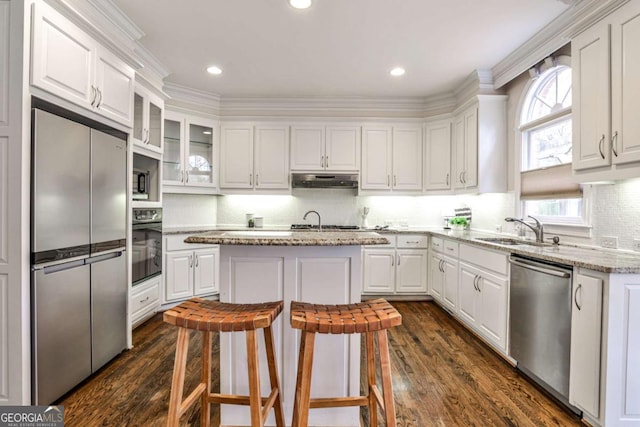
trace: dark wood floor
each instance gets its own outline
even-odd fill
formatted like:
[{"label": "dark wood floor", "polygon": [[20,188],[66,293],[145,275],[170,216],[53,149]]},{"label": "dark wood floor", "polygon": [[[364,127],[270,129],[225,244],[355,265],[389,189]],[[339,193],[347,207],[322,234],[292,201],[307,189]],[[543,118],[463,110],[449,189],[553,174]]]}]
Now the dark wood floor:
[{"label": "dark wood floor", "polygon": [[[403,317],[403,326],[390,330],[390,344],[398,427],[463,426],[564,426],[581,425],[580,420],[560,407],[539,390],[436,305],[429,302],[393,302]],[[134,331],[134,348],[122,354],[91,379],[81,385],[59,402],[65,406],[65,426],[162,426],[165,422],[173,363],[176,334],[175,328],[163,323],[159,314]],[[199,379],[199,339],[196,333],[190,343],[190,354],[193,358],[186,376],[186,390],[191,390]],[[199,410],[196,405],[182,419],[184,425],[199,425]],[[213,425],[219,423],[219,415],[216,406],[212,407]],[[362,426],[369,426],[367,409],[362,409]],[[217,339],[214,343],[214,353],[217,354]],[[219,376],[213,372],[214,381]]]}]

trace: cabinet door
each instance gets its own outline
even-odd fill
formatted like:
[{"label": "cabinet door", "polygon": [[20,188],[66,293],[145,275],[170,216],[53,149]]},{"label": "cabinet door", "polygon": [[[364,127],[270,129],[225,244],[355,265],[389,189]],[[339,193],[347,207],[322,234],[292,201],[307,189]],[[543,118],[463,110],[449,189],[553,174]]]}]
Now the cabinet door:
[{"label": "cabinet door", "polygon": [[435,190],[451,190],[451,121],[447,120],[439,122],[427,124],[425,130],[426,136],[425,147],[424,174],[425,178],[424,183],[424,188],[426,191]]},{"label": "cabinet door", "polygon": [[326,130],[325,161],[325,169],[331,171],[358,171],[360,168],[360,127],[336,127],[328,126]]},{"label": "cabinet door", "polygon": [[475,327],[478,317],[478,293],[477,289],[479,277],[476,269],[460,262],[459,291],[459,296],[458,300],[459,306],[459,315],[470,325]]},{"label": "cabinet door", "polygon": [[458,301],[458,264],[457,260],[445,256],[443,259],[444,280],[443,285],[444,290],[443,297],[444,304],[451,309],[455,311],[457,309]]},{"label": "cabinet door", "polygon": [[221,176],[220,188],[253,188],[254,184],[253,165],[253,128],[249,125],[234,125],[230,124],[221,126]]},{"label": "cabinet door", "polygon": [[438,301],[441,302],[443,301],[443,283],[444,275],[443,270],[441,270],[443,261],[441,256],[436,254],[432,254],[430,258],[430,268],[429,285],[430,295]]},{"label": "cabinet door", "polygon": [[640,2],[631,2],[611,15],[611,47],[612,131],[611,140],[613,151],[613,164],[620,164],[640,161],[640,127],[638,123],[638,111],[640,111],[640,51],[637,47],[638,40],[640,40]]},{"label": "cabinet door", "polygon": [[137,87],[134,92],[133,113],[133,129],[131,134],[133,142],[137,145],[158,153],[162,153],[164,106],[163,100],[150,94],[147,90],[141,87]]},{"label": "cabinet door", "polygon": [[297,170],[308,171],[323,170],[325,163],[325,154],[324,150],[325,144],[325,131],[324,126],[293,126],[291,129],[291,170]]},{"label": "cabinet door", "polygon": [[478,326],[482,334],[502,350],[506,350],[507,310],[507,300],[508,278],[495,276],[483,271],[479,271],[478,290],[479,288],[478,321]]},{"label": "cabinet door", "polygon": [[255,157],[254,169],[255,175],[255,188],[266,189],[289,189],[289,126],[256,126]]},{"label": "cabinet door", "polygon": [[464,157],[464,170],[462,176],[465,188],[469,188],[476,187],[478,182],[478,109],[476,105],[464,111],[464,148],[465,152]]},{"label": "cabinet door", "polygon": [[33,28],[33,43],[31,63],[31,84],[67,100],[86,108],[92,108],[96,95],[94,85],[94,67],[96,51],[96,45],[95,41],[52,8],[43,3],[34,4]]},{"label": "cabinet door", "polygon": [[132,105],[134,89],[134,70],[118,58],[103,48],[97,49],[95,85],[98,91],[98,98],[94,105],[101,114],[114,120],[129,126],[132,124]]},{"label": "cabinet door", "polygon": [[183,163],[184,153],[184,121],[182,117],[172,112],[168,111],[165,115],[164,124],[164,149],[162,161],[163,165],[163,173],[162,178],[164,184],[177,185],[184,185],[184,167]]},{"label": "cabinet door", "polygon": [[214,248],[210,249],[203,249],[194,251],[194,295],[198,296],[215,293],[219,291],[219,248]]},{"label": "cabinet door", "polygon": [[165,265],[166,269],[165,280],[165,301],[169,301],[183,299],[193,296],[193,251],[177,251],[166,253],[166,261]]},{"label": "cabinet door", "polygon": [[400,293],[414,293],[421,294],[427,291],[427,250],[397,249],[396,254],[396,291]]},{"label": "cabinet door", "polygon": [[391,161],[392,151],[391,139],[392,135],[390,127],[364,127],[362,141],[362,167],[360,188],[367,190],[387,190],[391,188]]},{"label": "cabinet door", "polygon": [[603,22],[591,28],[573,39],[571,44],[572,56],[572,88],[573,104],[572,109],[573,137],[573,150],[572,169],[579,170],[611,165],[609,143],[610,121],[610,106],[609,26]]},{"label": "cabinet door", "polygon": [[393,132],[392,165],[393,175],[393,188],[397,190],[411,190],[420,191],[422,188],[422,129],[417,127],[413,128],[398,128],[394,127]]},{"label": "cabinet door", "polygon": [[395,250],[391,249],[363,249],[363,255],[364,259],[363,266],[364,271],[363,278],[363,293],[380,293],[389,294],[393,293],[395,286]]},{"label": "cabinet door", "polygon": [[463,180],[463,173],[465,169],[465,135],[464,116],[461,114],[456,116],[454,120],[454,164],[455,164],[453,180],[453,187],[456,189],[464,189],[465,186]]},{"label": "cabinet door", "polygon": [[597,418],[599,414],[600,380],[601,331],[602,295],[602,279],[576,274],[573,281],[572,291],[573,299],[571,327],[571,346],[570,385],[569,398],[571,403],[581,408]]},{"label": "cabinet door", "polygon": [[[205,119],[187,118],[185,124],[186,139],[184,165],[185,163],[185,185],[201,187],[215,187],[217,174],[216,161],[217,155],[214,142],[214,131],[216,124]],[[250,127],[247,132],[252,139]]]}]

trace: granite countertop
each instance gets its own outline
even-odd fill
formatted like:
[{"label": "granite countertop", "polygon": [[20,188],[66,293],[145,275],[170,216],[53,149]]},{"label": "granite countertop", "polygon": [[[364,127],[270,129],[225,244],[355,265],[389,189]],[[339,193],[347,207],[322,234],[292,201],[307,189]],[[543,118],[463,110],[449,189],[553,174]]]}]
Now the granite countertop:
[{"label": "granite countertop", "polygon": [[606,273],[640,274],[640,253],[592,247],[580,246],[562,243],[558,245],[548,244],[539,245],[534,242],[512,245],[506,245],[482,241],[476,239],[486,237],[503,237],[521,240],[515,237],[475,231],[455,231],[440,229],[434,229],[428,232],[432,235],[455,240],[509,253],[521,255],[557,263],[572,265]]},{"label": "granite countertop", "polygon": [[640,274],[640,253],[620,250],[614,250],[597,247],[580,246],[562,243],[558,245],[546,244],[541,246],[534,244],[507,245],[476,240],[485,237],[498,237],[519,239],[511,235],[499,234],[472,230],[468,231],[446,230],[440,227],[429,227],[377,230],[343,231],[291,231],[288,226],[275,226],[253,229],[229,226],[192,226],[165,230],[164,235],[179,234],[188,234],[187,243],[200,243],[234,245],[289,246],[330,246],[353,245],[376,245],[389,243],[383,235],[422,234],[446,238],[495,250],[589,269],[606,273]]},{"label": "granite countertop", "polygon": [[342,231],[334,232],[330,231],[324,232],[312,231],[308,232],[276,230],[242,230],[238,231],[210,231],[189,236],[185,239],[185,243],[198,243],[232,245],[282,246],[344,246],[389,244],[388,239],[374,232],[356,232]]}]

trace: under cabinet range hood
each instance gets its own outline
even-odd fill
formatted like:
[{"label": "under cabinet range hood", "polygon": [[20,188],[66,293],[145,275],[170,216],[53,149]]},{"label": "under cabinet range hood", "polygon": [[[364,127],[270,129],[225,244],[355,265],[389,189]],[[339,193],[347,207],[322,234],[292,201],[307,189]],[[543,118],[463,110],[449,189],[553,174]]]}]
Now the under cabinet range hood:
[{"label": "under cabinet range hood", "polygon": [[292,188],[335,188],[358,189],[358,174],[316,174],[294,173],[292,175]]}]

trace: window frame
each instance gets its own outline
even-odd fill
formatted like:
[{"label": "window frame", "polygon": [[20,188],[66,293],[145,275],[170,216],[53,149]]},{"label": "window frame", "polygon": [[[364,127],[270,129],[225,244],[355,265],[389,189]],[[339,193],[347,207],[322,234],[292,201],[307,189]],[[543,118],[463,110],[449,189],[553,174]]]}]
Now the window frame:
[{"label": "window frame", "polygon": [[[526,200],[522,200],[520,196],[521,182],[521,176],[523,165],[525,144],[529,144],[529,132],[536,129],[567,118],[572,116],[572,107],[568,106],[544,116],[525,122],[531,108],[538,82],[536,79],[529,78],[522,92],[521,98],[516,111],[517,126],[515,128],[515,165],[514,169],[515,175],[514,185],[516,196],[516,207],[517,215],[525,217],[529,214],[526,209]],[[591,196],[591,189],[589,185],[583,185],[581,218],[574,217],[566,218],[555,216],[536,215],[537,219],[543,223],[547,232],[556,234],[580,237],[591,237],[591,213],[592,209]],[[555,58],[556,64],[548,68],[543,62],[538,78],[543,78],[544,74],[561,65],[571,68],[571,58],[564,54]]]}]

